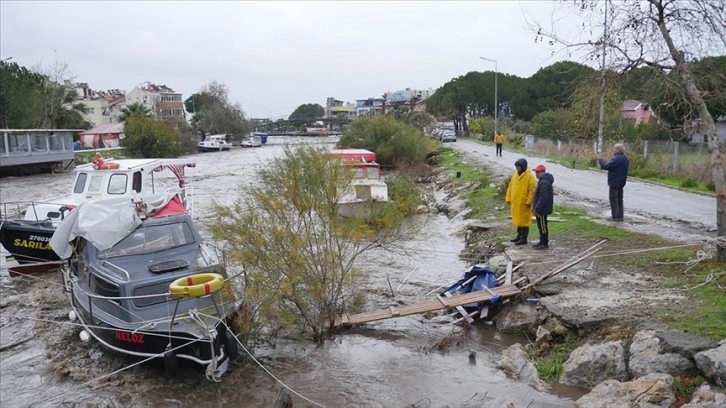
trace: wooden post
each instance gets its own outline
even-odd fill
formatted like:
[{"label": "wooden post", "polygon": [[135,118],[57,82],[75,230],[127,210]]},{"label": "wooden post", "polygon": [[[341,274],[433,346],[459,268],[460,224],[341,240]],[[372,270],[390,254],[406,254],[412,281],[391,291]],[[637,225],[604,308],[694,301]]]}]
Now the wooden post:
[{"label": "wooden post", "polygon": [[645,140],[643,146],[643,155],[644,159],[647,159],[648,153],[648,140]]},{"label": "wooden post", "polygon": [[674,141],[674,151],[673,158],[672,171],[672,175],[676,175],[678,171],[679,153],[679,143],[678,141]]}]

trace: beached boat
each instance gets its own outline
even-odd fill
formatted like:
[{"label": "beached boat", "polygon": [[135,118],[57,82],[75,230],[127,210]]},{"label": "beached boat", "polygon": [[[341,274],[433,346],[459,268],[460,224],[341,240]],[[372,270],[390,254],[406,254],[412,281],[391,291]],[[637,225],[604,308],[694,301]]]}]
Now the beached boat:
[{"label": "beached boat", "polygon": [[198,150],[201,152],[226,151],[231,150],[232,144],[227,141],[227,134],[218,134],[216,135],[210,135],[206,136],[204,140],[198,143]]},{"label": "beached boat", "polygon": [[174,194],[163,194],[136,198],[133,202],[122,197],[82,203],[61,222],[51,240],[51,245],[60,258],[69,260],[63,265],[63,278],[71,306],[70,319],[79,321],[82,328],[80,339],[85,342],[93,338],[109,350],[137,357],[161,361],[169,374],[175,375],[181,361],[203,366],[208,379],[218,381],[227,369],[229,361],[238,355],[238,343],[229,326],[238,306],[233,285],[215,251],[205,244],[179,196]]},{"label": "beached boat", "polygon": [[161,192],[154,179],[154,174],[163,172],[172,173],[178,186],[170,187],[171,191],[180,193],[186,205],[192,198],[186,194],[184,168],[195,166],[194,162],[186,159],[138,159],[102,160],[97,159],[94,163],[77,166],[75,180],[67,195],[46,200],[30,202],[8,202],[0,204],[0,243],[19,263],[59,261],[49,244],[50,238],[58,225],[69,213],[83,202],[111,198],[123,198],[128,201],[136,195]]},{"label": "beached boat", "polygon": [[340,214],[344,216],[352,216],[361,214],[374,203],[385,202],[389,200],[387,185],[382,179],[380,165],[375,161],[376,157],[375,153],[364,149],[334,149],[330,151],[334,156],[340,159],[342,163],[351,174],[352,177],[350,187],[343,195],[339,201],[340,207]]}]

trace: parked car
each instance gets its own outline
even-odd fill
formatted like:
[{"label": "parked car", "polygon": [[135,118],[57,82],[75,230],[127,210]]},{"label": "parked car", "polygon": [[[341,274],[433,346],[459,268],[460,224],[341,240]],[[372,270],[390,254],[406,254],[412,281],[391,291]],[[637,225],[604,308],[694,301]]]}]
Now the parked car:
[{"label": "parked car", "polygon": [[441,142],[456,142],[457,138],[455,132],[450,130],[445,130],[442,134],[440,138]]}]

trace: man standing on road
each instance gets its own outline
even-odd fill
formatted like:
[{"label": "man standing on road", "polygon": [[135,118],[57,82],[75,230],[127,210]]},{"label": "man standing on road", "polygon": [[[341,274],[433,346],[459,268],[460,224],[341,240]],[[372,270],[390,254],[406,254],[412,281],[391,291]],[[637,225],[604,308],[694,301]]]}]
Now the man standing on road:
[{"label": "man standing on road", "polygon": [[527,162],[524,158],[520,158],[515,163],[516,173],[512,175],[506,194],[505,203],[510,206],[510,212],[513,226],[517,228],[517,237],[511,240],[516,245],[523,245],[527,243],[529,228],[531,224],[532,212],[532,206],[536,185],[535,179],[528,167]]},{"label": "man standing on road", "polygon": [[505,140],[504,136],[503,136],[501,131],[498,131],[494,138],[494,142],[496,147],[496,156],[502,156],[502,147]]},{"label": "man standing on road", "polygon": [[612,151],[613,155],[612,160],[605,162],[603,158],[598,157],[598,162],[601,168],[608,171],[609,200],[611,208],[611,220],[616,221],[622,221],[624,216],[623,197],[623,189],[626,183],[629,166],[629,162],[627,157],[624,152],[624,145],[620,143],[613,145]]},{"label": "man standing on road", "polygon": [[544,165],[540,164],[534,168],[535,175],[538,181],[534,197],[533,211],[536,219],[540,237],[539,243],[533,246],[535,250],[543,250],[548,249],[548,226],[547,215],[551,214],[553,210],[553,189],[554,177],[549,173],[547,173]]}]

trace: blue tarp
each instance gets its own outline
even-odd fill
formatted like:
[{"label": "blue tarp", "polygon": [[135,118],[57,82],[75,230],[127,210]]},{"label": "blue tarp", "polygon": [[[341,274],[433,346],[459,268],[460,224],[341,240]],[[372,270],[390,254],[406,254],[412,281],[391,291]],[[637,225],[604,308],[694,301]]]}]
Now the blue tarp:
[{"label": "blue tarp", "polygon": [[[459,292],[462,294],[484,290],[484,287],[493,288],[497,286],[496,275],[489,265],[475,265],[458,281],[448,288],[445,292],[452,294]],[[480,309],[484,302],[480,303],[472,303],[463,306],[469,312]],[[500,300],[502,296],[495,296],[487,302],[493,304]],[[467,283],[471,278],[475,278]]]}]

